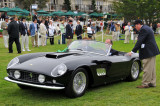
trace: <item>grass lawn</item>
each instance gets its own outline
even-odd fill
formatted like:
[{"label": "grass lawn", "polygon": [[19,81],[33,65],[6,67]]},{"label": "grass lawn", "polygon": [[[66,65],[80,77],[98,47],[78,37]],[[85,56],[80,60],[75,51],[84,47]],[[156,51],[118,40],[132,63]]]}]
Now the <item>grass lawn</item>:
[{"label": "grass lawn", "polygon": [[[137,81],[133,82],[130,82],[122,81],[114,83],[88,89],[85,95],[81,97],[73,99],[68,98],[65,96],[63,91],[54,91],[50,90],[38,89],[23,90],[18,87],[15,83],[8,82],[3,79],[7,76],[6,69],[6,68],[10,60],[17,56],[21,54],[17,54],[17,51],[15,45],[15,43],[13,47],[14,52],[13,54],[9,54],[7,49],[4,48],[3,40],[4,39],[0,38],[0,106],[22,106],[20,105],[31,106],[33,105],[38,106],[52,106],[57,105],[64,106],[62,105],[69,106],[75,105],[78,106],[93,106],[91,105],[100,106],[159,106],[160,104],[160,54],[156,59],[157,87],[153,88],[143,89],[137,89],[136,86],[140,85],[142,80],[142,72],[140,76],[140,77]],[[30,48],[31,52],[22,52],[22,54],[23,54],[39,52],[54,52],[58,50],[62,50],[67,46],[65,45],[58,45],[57,42],[60,37],[56,37],[55,40],[55,45],[50,45],[48,39],[48,44],[44,47],[32,48],[31,43],[30,41]],[[133,41],[130,41],[130,44],[124,44],[122,40],[118,41],[115,41],[113,47],[114,49],[127,52],[131,51],[134,46]],[[159,47],[160,49],[160,34],[155,37]],[[100,36],[96,38],[99,42],[101,40],[101,36]],[[106,36],[105,34],[104,39],[109,38],[111,38],[111,36]]]}]

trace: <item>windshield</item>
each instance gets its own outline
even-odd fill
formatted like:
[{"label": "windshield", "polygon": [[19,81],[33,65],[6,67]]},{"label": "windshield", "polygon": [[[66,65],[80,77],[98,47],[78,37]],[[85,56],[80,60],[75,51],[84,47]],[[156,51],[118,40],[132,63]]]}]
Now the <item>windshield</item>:
[{"label": "windshield", "polygon": [[95,41],[85,40],[76,40],[78,41],[74,41],[69,45],[68,49],[71,50],[78,50],[92,52],[101,54],[105,55],[109,55],[110,53],[111,45],[109,44],[104,43]]}]

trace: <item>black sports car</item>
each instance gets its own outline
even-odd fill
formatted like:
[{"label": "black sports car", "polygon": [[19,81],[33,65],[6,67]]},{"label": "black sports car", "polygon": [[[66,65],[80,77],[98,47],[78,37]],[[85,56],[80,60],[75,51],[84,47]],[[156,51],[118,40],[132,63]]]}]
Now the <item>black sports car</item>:
[{"label": "black sports car", "polygon": [[34,87],[57,90],[64,89],[68,97],[78,97],[84,95],[85,92],[88,86],[95,86],[108,83],[119,80],[128,79],[126,80],[134,81],[138,78],[141,71],[141,62],[137,53],[133,54],[131,57],[127,56],[125,52],[116,51],[116,54],[112,53],[111,45],[95,41],[79,40],[71,43],[67,50],[63,52],[54,52],[38,53],[34,53],[22,55],[17,57],[10,61],[7,68],[8,77],[5,77],[5,80],[15,83],[21,88],[24,89]]}]

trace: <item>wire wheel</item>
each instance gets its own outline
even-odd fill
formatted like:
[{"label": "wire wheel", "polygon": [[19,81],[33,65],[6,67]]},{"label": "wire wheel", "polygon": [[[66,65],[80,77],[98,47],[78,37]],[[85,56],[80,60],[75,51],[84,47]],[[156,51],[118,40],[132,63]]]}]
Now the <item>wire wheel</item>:
[{"label": "wire wheel", "polygon": [[86,75],[82,72],[78,72],[75,76],[73,80],[73,89],[76,94],[80,94],[85,90],[86,84]]},{"label": "wire wheel", "polygon": [[139,71],[140,67],[138,61],[134,61],[136,62],[133,62],[131,69],[131,76],[133,79],[137,79],[139,75],[139,73],[140,69]]}]

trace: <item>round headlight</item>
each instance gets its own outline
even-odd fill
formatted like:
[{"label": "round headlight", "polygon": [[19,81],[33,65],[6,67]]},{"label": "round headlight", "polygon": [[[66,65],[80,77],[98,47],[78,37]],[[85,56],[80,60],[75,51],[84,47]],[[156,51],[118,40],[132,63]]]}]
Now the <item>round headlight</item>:
[{"label": "round headlight", "polygon": [[58,69],[58,73],[59,75],[63,75],[66,71],[66,67],[63,65],[59,65]]},{"label": "round headlight", "polygon": [[7,69],[19,63],[19,59],[17,57],[13,59],[9,62],[9,63],[7,67]]},{"label": "round headlight", "polygon": [[17,79],[19,79],[21,75],[22,74],[18,71],[15,71],[14,73],[14,77]]},{"label": "round headlight", "polygon": [[45,79],[45,76],[44,75],[40,75],[38,76],[38,80],[40,83],[44,83]]},{"label": "round headlight", "polygon": [[55,77],[61,76],[66,73],[67,69],[66,65],[62,63],[62,64],[59,65],[54,68],[51,73],[52,76]]}]

